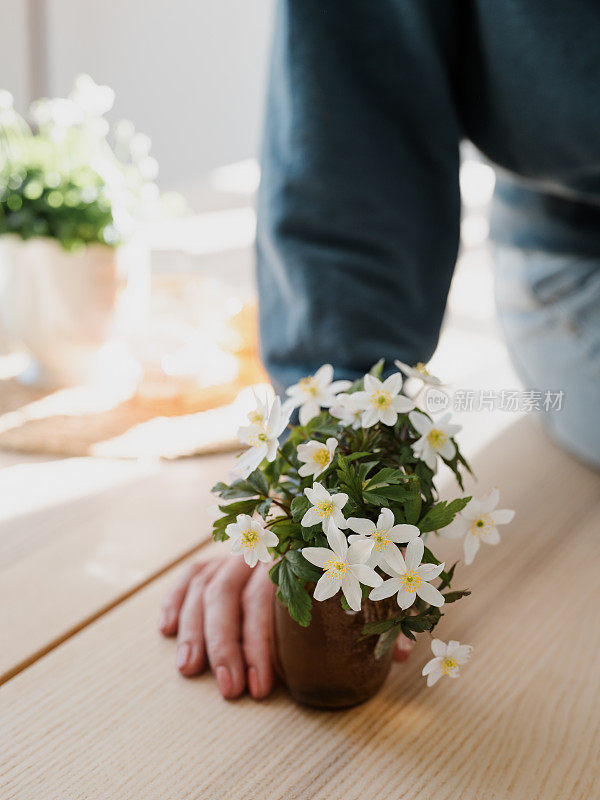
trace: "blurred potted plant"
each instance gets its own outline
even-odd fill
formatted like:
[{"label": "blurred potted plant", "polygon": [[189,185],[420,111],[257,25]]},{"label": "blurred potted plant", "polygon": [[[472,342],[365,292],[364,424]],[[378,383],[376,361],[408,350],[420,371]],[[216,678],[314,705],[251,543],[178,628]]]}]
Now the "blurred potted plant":
[{"label": "blurred potted plant", "polygon": [[69,98],[39,99],[30,108],[32,127],[14,110],[11,94],[0,90],[0,304],[7,335],[25,345],[37,362],[36,381],[50,386],[71,385],[88,380],[95,372],[102,347],[114,328],[119,299],[133,300],[134,306],[126,304],[126,318],[141,317],[149,286],[148,261],[144,248],[133,244],[136,226],[156,213],[161,199],[155,182],[157,163],[149,154],[150,140],[125,120],[111,128],[104,115],[113,107],[114,93],[108,86],[99,86],[87,75],[78,76]]}]

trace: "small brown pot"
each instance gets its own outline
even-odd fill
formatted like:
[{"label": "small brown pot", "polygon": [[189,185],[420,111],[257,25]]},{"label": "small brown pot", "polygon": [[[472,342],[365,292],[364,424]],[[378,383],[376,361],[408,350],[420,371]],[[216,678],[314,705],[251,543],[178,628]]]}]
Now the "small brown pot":
[{"label": "small brown pot", "polygon": [[374,652],[378,636],[363,637],[363,626],[367,622],[389,618],[399,612],[394,598],[377,602],[365,599],[360,612],[346,611],[341,607],[340,596],[321,602],[313,601],[311,625],[303,627],[290,618],[287,607],[275,598],[273,643],[276,667],[281,678],[296,701],[315,707],[327,709],[339,709],[355,706],[374,696],[384,683],[392,663],[393,648],[389,649],[380,660],[376,660]]}]

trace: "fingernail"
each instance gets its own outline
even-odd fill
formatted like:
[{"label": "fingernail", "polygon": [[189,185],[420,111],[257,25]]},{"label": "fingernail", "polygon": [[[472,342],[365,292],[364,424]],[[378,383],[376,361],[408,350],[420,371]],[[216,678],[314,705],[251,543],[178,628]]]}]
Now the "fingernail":
[{"label": "fingernail", "polygon": [[185,643],[180,645],[177,652],[177,668],[181,670],[186,666],[188,662],[190,657],[190,653],[191,649],[189,643]]},{"label": "fingernail", "polygon": [[171,619],[171,614],[166,609],[161,612],[158,625],[159,629],[163,630],[168,627]]},{"label": "fingernail", "polygon": [[257,697],[260,695],[260,691],[258,677],[255,667],[250,667],[248,671],[248,684],[250,693],[253,697]]},{"label": "fingernail", "polygon": [[215,675],[219,690],[222,695],[226,698],[231,693],[232,687],[232,681],[230,672],[228,668],[224,666],[219,666],[216,670]]}]

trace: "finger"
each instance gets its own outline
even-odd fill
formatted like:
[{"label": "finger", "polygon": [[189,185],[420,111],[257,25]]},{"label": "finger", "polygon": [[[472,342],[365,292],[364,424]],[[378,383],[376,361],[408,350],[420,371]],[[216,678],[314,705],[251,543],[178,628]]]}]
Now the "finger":
[{"label": "finger", "polygon": [[270,580],[267,567],[261,563],[255,569],[245,588],[242,596],[243,624],[242,630],[243,650],[247,667],[248,685],[251,696],[258,699],[267,696],[272,689],[274,680],[271,651],[273,584]]},{"label": "finger", "polygon": [[193,576],[189,583],[179,618],[178,646],[176,663],[181,674],[188,677],[199,673],[205,668],[206,664],[203,622],[203,594],[207,585],[224,562],[220,559],[216,559],[206,563],[204,569]]},{"label": "finger", "polygon": [[414,646],[414,642],[402,634],[400,634],[394,646],[394,652],[393,659],[397,662],[405,662],[409,657]]},{"label": "finger", "polygon": [[212,670],[215,675],[220,692],[226,698],[233,698],[241,694],[245,686],[245,672],[240,641],[241,625],[241,593],[251,574],[251,569],[241,558],[230,558],[221,568],[209,583],[205,593],[204,616],[204,630],[207,654]]},{"label": "finger", "polygon": [[165,599],[160,613],[158,626],[160,631],[166,636],[174,636],[177,632],[179,615],[184,601],[188,586],[193,577],[203,570],[208,562],[195,562],[185,568],[172,588]]}]

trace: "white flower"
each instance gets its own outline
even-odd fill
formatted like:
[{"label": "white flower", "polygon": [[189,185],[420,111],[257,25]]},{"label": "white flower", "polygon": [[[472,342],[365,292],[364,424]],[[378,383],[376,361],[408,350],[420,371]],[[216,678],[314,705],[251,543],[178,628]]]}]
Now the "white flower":
[{"label": "white flower", "polygon": [[278,445],[278,438],[289,423],[289,414],[282,409],[280,399],[276,397],[268,410],[266,421],[241,427],[238,431],[238,435],[241,441],[250,447],[239,457],[235,466],[232,471],[233,475],[246,478],[257,468],[265,458],[271,463],[275,458]]},{"label": "white flower", "polygon": [[417,595],[427,603],[440,608],[445,602],[443,595],[428,582],[439,576],[444,567],[443,563],[439,565],[429,564],[421,564],[424,551],[424,544],[422,538],[414,538],[408,543],[404,560],[400,554],[401,569],[395,569],[388,565],[384,566],[384,571],[393,576],[381,585],[372,591],[369,596],[371,600],[380,600],[391,596],[396,593],[399,607],[404,610],[413,605]]},{"label": "white flower", "polygon": [[350,394],[342,393],[337,396],[335,405],[330,408],[330,413],[335,417],[339,419],[342,426],[346,427],[351,425],[353,429],[359,429],[362,425],[363,405],[360,397],[356,398],[356,393]]},{"label": "white flower", "polygon": [[496,508],[499,501],[499,489],[493,489],[490,493],[478,499],[474,497],[446,528],[439,531],[440,535],[449,538],[460,538],[464,536],[464,547],[465,561],[467,565],[472,563],[482,541],[494,545],[499,544],[500,536],[496,526],[502,524],[507,524],[511,522],[515,514],[514,510]]},{"label": "white flower", "polygon": [[415,408],[413,400],[399,394],[402,387],[402,377],[400,373],[395,373],[382,382],[371,374],[366,374],[364,378],[364,391],[354,393],[354,397],[361,405],[363,410],[362,421],[362,426],[367,429],[379,422],[389,425],[394,425],[399,413],[405,413]]},{"label": "white flower", "polygon": [[376,525],[372,520],[351,517],[347,521],[348,528],[360,535],[351,535],[348,540],[351,544],[358,541],[367,540],[373,542],[373,550],[368,565],[372,567],[380,567],[385,569],[387,565],[398,571],[402,571],[403,563],[402,556],[397,544],[409,542],[420,535],[419,529],[415,525],[403,524],[394,525],[394,513],[388,508],[382,508]]},{"label": "white flower", "polygon": [[435,472],[437,465],[437,455],[449,461],[456,455],[456,447],[451,438],[461,430],[461,426],[449,423],[451,416],[448,412],[437,420],[431,420],[420,412],[414,411],[409,414],[409,419],[412,425],[421,436],[411,447],[415,456],[425,462],[429,468]]},{"label": "white flower", "polygon": [[360,583],[374,587],[379,586],[382,582],[382,578],[371,568],[366,563],[371,553],[372,543],[366,540],[362,540],[349,546],[342,535],[339,541],[332,549],[317,547],[303,548],[301,552],[305,559],[311,563],[323,569],[324,573],[317,583],[313,595],[316,600],[322,601],[333,596],[341,589],[348,604],[354,611],[360,611],[362,595]]},{"label": "white flower", "polygon": [[423,383],[431,385],[442,385],[442,381],[438,378],[430,373],[426,364],[419,362],[413,367],[410,366],[404,363],[399,360],[395,360],[395,364],[406,376],[421,380]]},{"label": "white flower", "polygon": [[447,644],[437,638],[432,640],[431,647],[434,657],[423,667],[422,675],[427,677],[427,686],[432,686],[444,675],[454,678],[459,677],[459,667],[467,662],[470,658],[473,648],[469,645],[462,645],[457,641],[452,640]]},{"label": "white flower", "polygon": [[327,438],[326,445],[313,439],[307,443],[298,445],[297,452],[299,460],[305,463],[298,469],[298,474],[303,477],[311,475],[317,477],[328,468],[332,461],[338,442],[334,437]]},{"label": "white flower", "polygon": [[14,99],[11,93],[4,89],[0,89],[0,109],[11,109],[13,106]]},{"label": "white flower", "polygon": [[60,98],[42,98],[33,102],[30,107],[30,114],[37,125],[41,127],[53,125],[59,128],[66,129],[81,124],[83,117],[82,111],[75,103],[68,99]]},{"label": "white flower", "polygon": [[112,108],[115,98],[115,93],[111,88],[105,85],[98,85],[89,75],[81,74],[76,78],[74,88],[70,95],[70,99],[88,114],[95,116],[101,116],[105,114]]},{"label": "white flower", "polygon": [[272,559],[267,548],[276,546],[279,538],[271,531],[266,528],[257,520],[247,515],[239,514],[235,523],[231,523],[226,527],[225,532],[233,542],[232,551],[235,555],[242,554],[248,566],[254,567],[258,561],[268,562]]},{"label": "white flower", "polygon": [[309,421],[320,413],[321,407],[329,407],[336,402],[336,393],[347,389],[351,386],[351,382],[345,380],[333,381],[333,367],[329,364],[324,364],[315,374],[302,379],[296,384],[289,387],[286,391],[293,403],[293,408],[300,407],[299,420],[301,425],[306,425]]},{"label": "white flower", "polygon": [[341,510],[348,501],[348,495],[344,493],[338,493],[331,495],[319,482],[314,482],[312,488],[307,488],[303,491],[313,506],[306,511],[301,521],[301,526],[308,527],[321,523],[324,532],[327,536],[330,546],[333,547],[335,542],[344,538],[339,529],[348,527]]},{"label": "white flower", "polygon": [[250,425],[263,425],[267,423],[269,412],[268,398],[261,399],[253,388],[253,393],[256,405],[255,409],[247,413],[247,418]]}]

